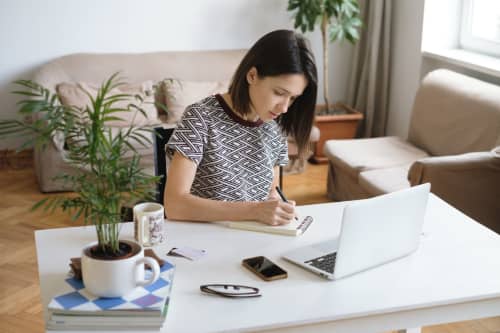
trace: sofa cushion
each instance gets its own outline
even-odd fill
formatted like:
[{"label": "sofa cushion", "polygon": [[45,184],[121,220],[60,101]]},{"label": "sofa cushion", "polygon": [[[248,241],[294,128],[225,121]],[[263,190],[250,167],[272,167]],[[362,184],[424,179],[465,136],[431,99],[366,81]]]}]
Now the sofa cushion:
[{"label": "sofa cushion", "polygon": [[[145,137],[150,139],[150,142],[148,142],[141,137],[141,143],[129,137],[129,143],[132,148],[136,150],[141,157],[147,156],[152,158],[153,154],[153,134],[146,131],[140,131],[140,134]],[[58,150],[64,151],[64,143],[66,139],[66,141],[73,140],[73,143],[82,144],[86,142],[84,137],[80,136],[71,138],[64,138],[64,135],[61,134],[54,138],[56,147],[62,147]],[[111,132],[111,137],[114,138],[120,133],[125,134],[128,130],[128,128],[118,127],[108,127]],[[131,157],[135,154],[131,151],[128,151],[124,156],[127,158]]]},{"label": "sofa cushion", "polygon": [[393,167],[408,164],[420,158],[426,157],[429,155],[424,151],[397,137],[380,137],[376,138],[339,140],[327,140],[324,147],[324,153],[329,159],[333,163],[351,175],[352,177],[357,178],[360,172],[369,170]]},{"label": "sofa cushion", "polygon": [[191,81],[172,79],[165,79],[159,83],[159,92],[157,97],[159,102],[166,106],[168,113],[166,121],[167,123],[172,124],[179,122],[187,106],[196,102],[206,97],[214,94],[227,92],[229,83],[228,81]]},{"label": "sofa cushion", "polygon": [[[124,84],[111,90],[108,96],[118,94],[126,94],[133,95],[125,100],[114,103],[112,107],[127,109],[129,104],[139,105],[145,112],[146,116],[141,113],[134,110],[113,113],[112,116],[120,118],[123,120],[111,120],[107,122],[107,126],[114,127],[145,126],[157,124],[159,123],[153,95],[152,81],[135,84]],[[65,105],[70,105],[82,109],[91,103],[88,94],[95,98],[100,86],[92,83],[82,82],[75,83],[69,82],[64,82],[57,85],[56,89],[61,102]],[[138,96],[143,100],[142,105],[139,100],[132,96]]]},{"label": "sofa cushion", "polygon": [[407,178],[409,168],[411,164],[408,164],[396,167],[370,170],[359,173],[359,185],[368,193],[372,196],[379,195],[403,189],[410,187],[410,183]]}]

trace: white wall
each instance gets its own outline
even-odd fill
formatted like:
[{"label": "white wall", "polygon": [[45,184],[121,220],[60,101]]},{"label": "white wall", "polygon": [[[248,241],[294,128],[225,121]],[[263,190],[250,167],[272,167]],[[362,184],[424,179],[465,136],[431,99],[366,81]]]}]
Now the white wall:
[{"label": "white wall", "polygon": [[406,138],[408,133],[409,121],[415,94],[420,81],[422,24],[423,20],[424,0],[398,0],[393,2],[394,18],[392,29],[393,47],[392,53],[391,84],[389,100],[389,115],[387,127],[387,134]]},{"label": "white wall", "polygon": [[[29,77],[38,66],[56,57],[77,52],[141,52],[167,50],[187,50],[248,48],[261,36],[267,32],[281,28],[293,28],[291,14],[286,11],[287,0],[192,0],[188,1],[170,0],[88,0],[84,1],[52,0],[48,1],[30,0],[0,0],[0,119],[14,118],[17,98],[10,93],[13,80]],[[344,100],[345,96],[352,51],[350,46],[336,44],[330,46],[330,70],[331,100]],[[306,35],[311,39],[313,50],[318,60],[318,69],[321,77],[321,40],[318,31]],[[15,148],[19,140],[4,140],[0,145],[0,149]],[[319,102],[324,98],[320,89]]]}]

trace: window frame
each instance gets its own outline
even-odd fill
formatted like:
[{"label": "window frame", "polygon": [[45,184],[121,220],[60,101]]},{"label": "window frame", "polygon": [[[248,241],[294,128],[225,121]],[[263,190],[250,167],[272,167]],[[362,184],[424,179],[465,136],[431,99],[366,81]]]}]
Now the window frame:
[{"label": "window frame", "polygon": [[474,0],[463,0],[462,5],[462,14],[460,30],[459,35],[459,44],[462,49],[484,54],[496,57],[500,57],[500,41],[496,42],[482,38],[472,35],[472,21]]}]

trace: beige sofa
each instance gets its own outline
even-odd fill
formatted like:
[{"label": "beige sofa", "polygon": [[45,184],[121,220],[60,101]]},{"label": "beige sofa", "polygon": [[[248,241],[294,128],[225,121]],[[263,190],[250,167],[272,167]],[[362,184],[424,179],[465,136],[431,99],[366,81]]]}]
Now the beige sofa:
[{"label": "beige sofa", "polygon": [[[96,84],[100,84],[112,74],[119,71],[127,82],[134,83],[150,81],[158,82],[166,78],[174,78],[198,82],[227,82],[230,78],[245,53],[245,50],[226,50],[222,51],[162,52],[135,54],[73,54],[58,58],[42,66],[35,74],[33,80],[56,92],[56,86],[63,82],[84,82]],[[72,190],[60,181],[54,181],[54,177],[62,172],[71,173],[73,168],[66,163],[63,158],[63,138],[54,138],[54,142],[43,149],[35,149],[34,164],[40,191],[47,192]],[[153,169],[153,151],[152,147],[139,147],[143,166],[149,169]]]},{"label": "beige sofa", "polygon": [[[87,91],[88,87],[95,88],[114,73],[119,72],[126,82],[141,86],[154,84],[170,78],[177,79],[169,85],[169,97],[165,96],[171,111],[168,117],[160,116],[154,109],[153,119],[149,119],[152,125],[159,124],[165,127],[174,127],[186,106],[212,93],[227,91],[228,84],[236,68],[247,50],[221,50],[219,51],[195,51],[161,52],[134,54],[72,54],[58,58],[43,65],[34,75],[33,80],[61,95],[61,83],[70,83],[65,89],[69,98],[74,98],[75,92],[79,95],[87,96],[77,89],[83,88]],[[65,191],[72,190],[68,186],[53,178],[63,172],[71,174],[74,169],[64,160],[64,139],[61,135],[53,138],[53,142],[42,149],[35,149],[34,158],[35,171],[40,190],[44,192]],[[147,147],[135,145],[142,157],[141,162],[144,167],[153,172],[154,161],[152,145]],[[295,144],[293,140],[289,141],[292,162],[297,160]],[[315,141],[319,138],[319,133],[315,130],[310,137]]]},{"label": "beige sofa", "polygon": [[427,74],[423,80],[416,95],[411,118],[409,134],[407,141],[397,137],[387,137],[347,140],[331,140],[326,143],[324,153],[329,159],[329,170],[327,182],[328,196],[334,200],[348,200],[370,197],[430,181],[433,192],[457,208],[500,233],[500,146],[500,87],[457,73],[440,69]]}]

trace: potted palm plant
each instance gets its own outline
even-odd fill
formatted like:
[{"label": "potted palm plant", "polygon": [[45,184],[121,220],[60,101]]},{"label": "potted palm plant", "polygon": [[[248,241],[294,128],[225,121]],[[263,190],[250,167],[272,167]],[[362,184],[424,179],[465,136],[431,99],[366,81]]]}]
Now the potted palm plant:
[{"label": "potted palm plant", "polygon": [[[154,196],[155,185],[159,178],[145,174],[140,165],[140,156],[132,145],[133,141],[146,145],[151,143],[152,132],[149,128],[128,126],[115,133],[106,124],[111,121],[122,121],[121,112],[133,112],[146,114],[141,107],[142,97],[114,92],[124,83],[115,73],[101,85],[95,97],[86,91],[89,102],[84,108],[62,104],[57,94],[32,81],[21,80],[14,83],[22,89],[14,92],[24,97],[19,103],[19,113],[23,116],[23,120],[8,120],[0,121],[0,136],[21,135],[29,137],[20,147],[24,148],[30,144],[44,146],[56,135],[64,135],[65,158],[68,163],[77,168],[78,172],[59,176],[74,189],[76,195],[62,195],[46,198],[38,202],[33,208],[45,207],[49,211],[59,208],[70,213],[74,220],[83,217],[84,222],[95,226],[97,242],[84,249],[82,256],[82,268],[85,286],[89,287],[94,279],[98,280],[99,289],[94,292],[97,296],[114,297],[130,290],[116,290],[117,278],[104,274],[101,267],[97,277],[86,277],[96,265],[91,265],[87,271],[85,256],[91,257],[99,262],[115,262],[129,258],[143,257],[143,250],[141,246],[130,241],[120,240],[121,207],[125,204],[140,200],[151,200]],[[105,286],[105,278],[109,280],[110,287]]]},{"label": "potted palm plant", "polygon": [[299,28],[303,33],[314,30],[319,23],[321,31],[323,55],[323,89],[325,105],[326,110],[330,110],[330,104],[328,98],[328,42],[341,41],[346,40],[354,44],[359,38],[359,30],[362,25],[360,14],[359,5],[357,0],[289,0],[287,10],[292,12],[294,17],[294,28]]},{"label": "potted palm plant", "polygon": [[320,130],[320,138],[316,144],[314,154],[310,160],[314,163],[325,163],[329,160],[323,155],[323,147],[326,141],[332,139],[354,138],[358,124],[363,117],[361,113],[342,103],[331,104],[328,98],[329,87],[328,72],[329,68],[328,59],[328,43],[331,42],[347,40],[353,44],[359,40],[359,30],[362,25],[358,0],[289,0],[287,10],[292,12],[294,17],[294,27],[300,29],[303,33],[314,30],[316,26],[320,26],[322,39],[323,85],[324,105],[318,106],[315,120],[315,124]]}]

